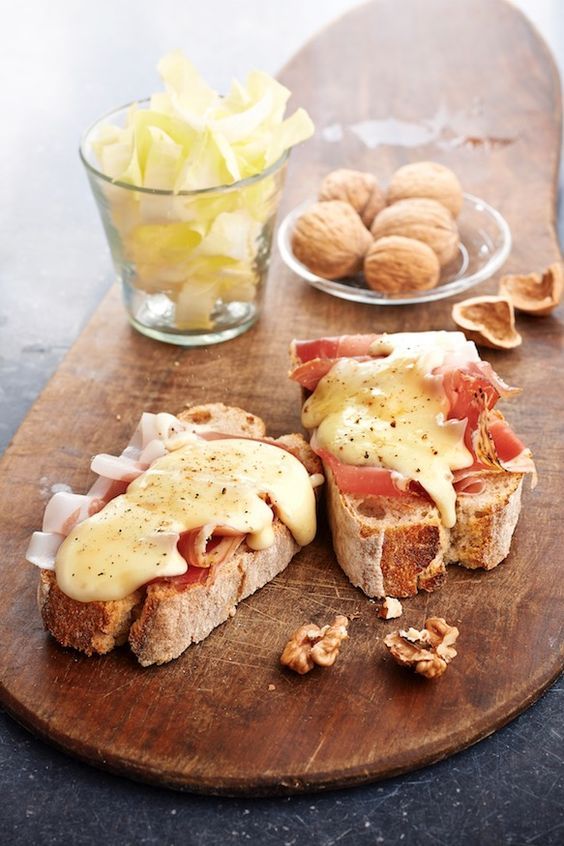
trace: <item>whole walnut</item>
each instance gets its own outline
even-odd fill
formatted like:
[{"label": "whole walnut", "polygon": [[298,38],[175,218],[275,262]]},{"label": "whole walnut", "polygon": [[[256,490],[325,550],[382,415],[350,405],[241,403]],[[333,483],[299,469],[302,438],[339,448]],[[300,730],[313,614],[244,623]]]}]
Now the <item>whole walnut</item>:
[{"label": "whole walnut", "polygon": [[297,220],[292,236],[292,250],[297,259],[316,275],[329,279],[335,279],[353,274],[361,269],[363,258],[372,241],[372,237],[353,208],[346,202],[334,200],[315,204]]},{"label": "whole walnut", "polygon": [[395,294],[426,290],[435,287],[439,281],[440,267],[437,256],[428,245],[418,240],[401,236],[388,236],[375,241],[367,252],[364,262],[364,275],[368,287],[383,293]]},{"label": "whole walnut", "polygon": [[389,204],[408,198],[427,198],[434,199],[441,203],[456,217],[462,208],[463,196],[461,185],[453,171],[441,164],[434,162],[417,162],[400,167],[393,175],[388,189],[387,198]]},{"label": "whole walnut", "polygon": [[425,198],[414,198],[399,201],[381,211],[377,216],[371,228],[375,240],[386,236],[399,235],[425,242],[436,254],[442,267],[447,264],[457,255],[459,240],[458,228],[450,212],[438,201]]},{"label": "whole walnut", "polygon": [[366,227],[370,228],[375,217],[386,205],[386,199],[383,191],[380,187],[376,178],[370,173],[347,169],[338,169],[328,174],[324,179],[320,187],[319,196],[319,201],[340,200],[347,202],[357,211]]}]

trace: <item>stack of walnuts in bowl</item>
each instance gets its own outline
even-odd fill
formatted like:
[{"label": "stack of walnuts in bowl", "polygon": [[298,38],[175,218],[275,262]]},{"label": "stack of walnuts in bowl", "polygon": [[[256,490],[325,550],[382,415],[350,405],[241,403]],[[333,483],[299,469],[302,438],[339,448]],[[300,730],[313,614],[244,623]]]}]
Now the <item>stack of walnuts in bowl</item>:
[{"label": "stack of walnuts in bowl", "polygon": [[363,272],[366,285],[376,291],[392,295],[431,289],[439,283],[441,270],[458,255],[459,236],[456,219],[462,207],[463,195],[459,180],[449,168],[434,162],[419,162],[403,166],[393,174],[386,193],[372,174],[342,168],[329,173],[322,182],[317,202],[297,220],[292,236],[292,249],[295,257],[313,273],[327,279],[337,279]]}]

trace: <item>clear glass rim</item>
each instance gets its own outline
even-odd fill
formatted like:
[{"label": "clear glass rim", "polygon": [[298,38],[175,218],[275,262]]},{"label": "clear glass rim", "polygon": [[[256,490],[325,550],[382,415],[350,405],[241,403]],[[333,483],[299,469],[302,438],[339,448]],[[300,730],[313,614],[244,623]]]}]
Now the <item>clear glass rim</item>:
[{"label": "clear glass rim", "polygon": [[511,250],[512,239],[509,225],[500,212],[481,198],[466,192],[463,195],[466,202],[475,208],[481,208],[497,226],[501,238],[501,242],[485,264],[472,273],[419,294],[411,292],[401,295],[384,295],[378,292],[363,288],[356,288],[335,280],[328,280],[314,274],[294,256],[291,246],[291,233],[296,220],[308,207],[313,201],[307,200],[287,214],[281,223],[278,230],[277,246],[284,262],[291,270],[315,288],[336,297],[350,301],[373,305],[394,306],[418,304],[448,298],[476,286],[490,278],[505,262]]},{"label": "clear glass rim", "polygon": [[267,168],[259,173],[231,183],[199,189],[176,191],[168,189],[157,189],[134,185],[113,179],[92,165],[88,160],[86,150],[86,145],[91,134],[97,127],[115,115],[134,106],[142,106],[150,103],[149,97],[122,105],[107,112],[92,123],[82,134],[79,147],[79,156],[84,166],[88,172],[111,185],[135,192],[153,195],[176,197],[189,197],[202,196],[221,193],[225,193],[247,187],[258,182],[277,171],[285,164],[289,157],[291,148],[284,151],[283,155]]}]

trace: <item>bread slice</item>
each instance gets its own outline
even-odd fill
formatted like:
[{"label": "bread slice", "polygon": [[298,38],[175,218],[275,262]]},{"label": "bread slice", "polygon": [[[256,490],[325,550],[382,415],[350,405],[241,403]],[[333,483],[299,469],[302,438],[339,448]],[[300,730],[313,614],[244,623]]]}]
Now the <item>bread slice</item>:
[{"label": "bread slice", "polygon": [[509,553],[512,536],[519,518],[524,474],[519,473],[493,472],[488,474],[484,492],[477,494],[459,494],[457,501],[457,522],[450,532],[450,541],[446,556],[447,563],[455,562],[469,569],[492,569],[505,559]]},{"label": "bread slice", "polygon": [[[253,551],[244,542],[229,561],[212,567],[206,582],[185,587],[175,585],[174,581],[156,582],[139,589],[124,599],[82,603],[67,596],[58,588],[54,571],[41,571],[38,593],[38,601],[44,625],[60,644],[76,649],[88,655],[103,654],[128,641],[142,666],[165,663],[179,656],[190,644],[199,642],[208,636],[213,629],[234,615],[238,603],[253,593],[283,571],[300,548],[288,528],[276,517],[273,524],[275,540],[271,546],[261,551]],[[265,425],[261,419],[243,410],[218,403],[193,407],[179,415],[182,420],[226,434],[258,438],[265,437]],[[321,464],[301,435],[287,435],[273,442],[282,444],[302,461],[311,474],[320,472]]]},{"label": "bread slice", "polygon": [[456,562],[466,567],[492,569],[508,555],[512,535],[519,515],[523,474],[494,472],[486,474],[484,491],[480,494],[460,494],[456,502],[457,523],[450,531],[442,525],[437,507],[418,496],[393,497],[371,496],[360,497],[340,492],[330,467],[325,466],[328,514],[335,552],[340,565],[352,583],[371,597],[395,596],[404,597],[416,594],[419,589],[430,591],[439,586],[444,579],[447,563]]},{"label": "bread slice", "polygon": [[139,615],[129,631],[129,644],[142,665],[161,664],[177,657],[192,643],[200,642],[208,636],[213,629],[235,614],[238,603],[252,594],[283,571],[300,548],[284,524],[277,519],[274,524],[275,542],[266,549],[256,552],[243,545],[229,561],[212,569],[208,581],[189,590],[179,591],[172,585],[150,585]]}]

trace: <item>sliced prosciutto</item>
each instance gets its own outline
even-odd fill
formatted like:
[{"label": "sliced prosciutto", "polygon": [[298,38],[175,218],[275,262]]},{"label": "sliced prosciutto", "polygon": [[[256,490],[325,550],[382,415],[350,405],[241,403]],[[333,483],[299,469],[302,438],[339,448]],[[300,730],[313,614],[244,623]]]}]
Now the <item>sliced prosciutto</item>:
[{"label": "sliced prosciutto", "polygon": [[328,337],[311,340],[293,340],[291,346],[291,353],[300,364],[315,359],[328,359],[335,360],[341,357],[349,357],[368,356],[370,346],[382,336],[373,333],[363,335],[348,335]]},{"label": "sliced prosciutto", "polygon": [[346,335],[339,337],[329,337],[313,340],[293,340],[291,347],[291,355],[296,364],[290,374],[290,378],[297,382],[309,391],[313,391],[321,378],[327,374],[338,359],[345,357],[366,360],[370,360],[369,347],[381,336],[377,335]]},{"label": "sliced prosciutto", "polygon": [[[532,473],[533,485],[536,479],[534,463],[530,452],[514,433],[501,413],[494,408],[499,399],[513,396],[521,391],[509,386],[498,376],[488,362],[481,361],[473,345],[468,342],[459,349],[447,353],[442,364],[431,370],[430,377],[442,386],[448,407],[445,419],[465,421],[464,444],[474,458],[472,466],[453,472],[453,484],[457,493],[476,494],[484,489],[484,474],[493,471],[523,473]],[[351,358],[363,362],[386,355],[386,335],[369,334],[292,341],[291,354],[294,364],[290,377],[311,393],[341,358]],[[342,492],[357,495],[399,496],[423,492],[417,483],[383,467],[345,464],[327,449],[320,449],[313,432],[311,446],[331,469]]]},{"label": "sliced prosciutto", "polygon": [[353,466],[341,462],[327,450],[317,448],[316,452],[325,464],[329,466],[335,477],[336,484],[342,492],[357,496],[365,496],[372,495],[392,497],[399,497],[405,495],[406,491],[401,489],[394,480],[394,474],[389,470],[381,467],[371,466]]}]

